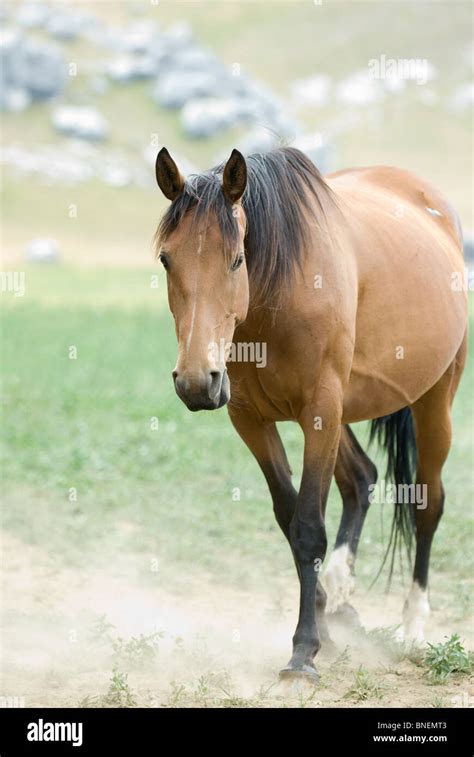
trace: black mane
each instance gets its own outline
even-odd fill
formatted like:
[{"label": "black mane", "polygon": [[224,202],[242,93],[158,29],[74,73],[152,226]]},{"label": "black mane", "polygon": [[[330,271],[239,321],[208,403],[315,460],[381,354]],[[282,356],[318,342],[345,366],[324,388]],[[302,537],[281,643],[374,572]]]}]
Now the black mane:
[{"label": "black mane", "polygon": [[[245,247],[248,271],[252,290],[258,294],[259,299],[265,300],[289,284],[295,266],[300,266],[309,228],[308,216],[318,224],[324,216],[323,198],[331,197],[331,191],[316,167],[308,157],[296,148],[284,147],[262,154],[255,154],[247,157],[248,182],[242,201],[247,220]],[[195,223],[203,220],[211,213],[217,218],[227,254],[235,247],[238,237],[237,223],[232,211],[232,204],[223,194],[221,183],[225,162],[204,173],[191,176],[187,179],[183,193],[173,202],[161,220],[157,233],[157,245],[161,244],[178,225],[186,213],[193,208]],[[315,215],[312,199],[316,200],[318,211]]]}]

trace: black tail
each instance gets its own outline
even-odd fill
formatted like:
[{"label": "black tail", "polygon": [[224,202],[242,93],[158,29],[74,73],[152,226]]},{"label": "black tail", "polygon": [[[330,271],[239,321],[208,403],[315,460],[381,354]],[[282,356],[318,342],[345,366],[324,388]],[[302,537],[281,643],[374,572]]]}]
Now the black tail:
[{"label": "black tail", "polygon": [[[410,484],[414,483],[416,467],[416,444],[411,410],[406,407],[392,414],[371,421],[369,444],[375,440],[384,448],[388,456],[386,479],[396,484],[399,493],[399,485]],[[404,543],[410,564],[411,558],[414,527],[414,506],[409,502],[403,501],[399,502],[397,497],[391,529],[389,543],[380,569],[376,578],[380,575],[390,553],[391,557],[388,585],[392,578],[397,550],[401,553]]]}]

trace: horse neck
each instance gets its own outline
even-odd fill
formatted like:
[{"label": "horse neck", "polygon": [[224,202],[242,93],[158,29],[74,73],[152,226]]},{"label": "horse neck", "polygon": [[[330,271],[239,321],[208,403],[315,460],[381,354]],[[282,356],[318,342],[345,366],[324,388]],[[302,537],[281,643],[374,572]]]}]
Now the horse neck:
[{"label": "horse neck", "polygon": [[285,307],[285,302],[288,298],[276,293],[270,295],[264,302],[259,298],[258,293],[252,291],[252,282],[249,282],[250,286],[250,296],[248,312],[245,320],[239,327],[239,333],[246,334],[258,340],[260,335],[264,333],[270,335],[277,332],[278,315]]}]

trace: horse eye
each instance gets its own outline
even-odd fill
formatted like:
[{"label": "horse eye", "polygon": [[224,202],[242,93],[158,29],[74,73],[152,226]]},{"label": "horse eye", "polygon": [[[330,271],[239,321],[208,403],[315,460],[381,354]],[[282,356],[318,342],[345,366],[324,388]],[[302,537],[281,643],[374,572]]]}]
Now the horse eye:
[{"label": "horse eye", "polygon": [[160,254],[159,256],[159,260],[160,260],[162,264],[166,271],[169,267],[169,263],[165,255],[164,254]]},{"label": "horse eye", "polygon": [[244,259],[244,255],[242,252],[234,261],[231,266],[231,271],[234,271],[238,269],[241,265]]}]

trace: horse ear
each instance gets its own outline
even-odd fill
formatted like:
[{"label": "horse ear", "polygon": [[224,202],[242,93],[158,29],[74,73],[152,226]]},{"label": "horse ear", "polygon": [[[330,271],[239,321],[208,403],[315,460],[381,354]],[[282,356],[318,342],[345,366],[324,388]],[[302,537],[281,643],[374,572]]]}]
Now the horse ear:
[{"label": "horse ear", "polygon": [[176,164],[164,146],[159,152],[156,159],[155,170],[157,182],[164,195],[170,200],[174,200],[183,192],[185,181]]},{"label": "horse ear", "polygon": [[236,203],[242,196],[246,187],[247,181],[247,168],[245,159],[241,153],[234,148],[225,166],[223,174],[223,180],[222,185],[224,194],[232,203]]}]

